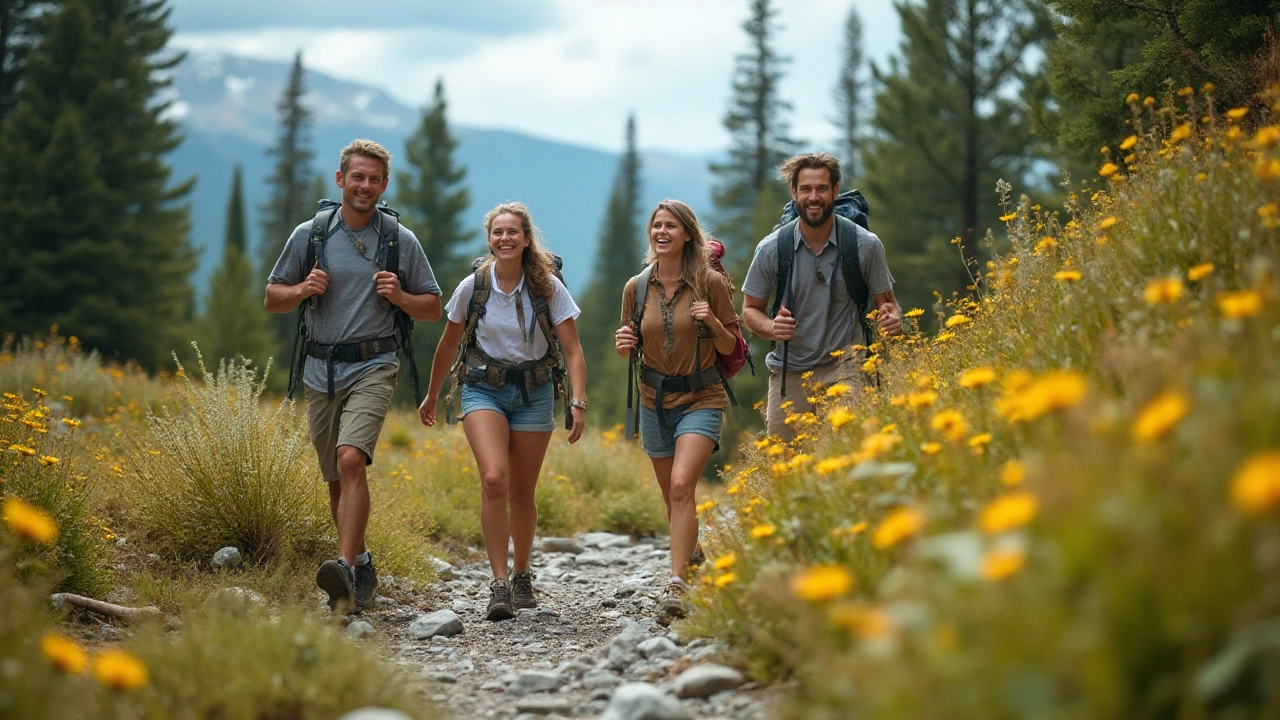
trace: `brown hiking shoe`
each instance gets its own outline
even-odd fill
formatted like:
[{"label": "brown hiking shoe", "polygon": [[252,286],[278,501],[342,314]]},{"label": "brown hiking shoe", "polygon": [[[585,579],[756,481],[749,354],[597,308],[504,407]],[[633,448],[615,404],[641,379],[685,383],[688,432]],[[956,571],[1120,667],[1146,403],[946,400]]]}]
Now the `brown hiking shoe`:
[{"label": "brown hiking shoe", "polygon": [[512,603],[515,609],[532,609],[537,607],[537,602],[532,585],[533,575],[529,570],[515,572],[511,578]]},{"label": "brown hiking shoe", "polygon": [[685,598],[688,588],[687,583],[672,579],[667,586],[660,601],[660,608],[664,615],[670,618],[682,618],[687,615],[688,607]]},{"label": "brown hiking shoe", "polygon": [[486,613],[486,619],[492,621],[511,619],[516,615],[512,603],[512,596],[510,584],[507,580],[494,578],[490,584],[490,597]]},{"label": "brown hiking shoe", "polygon": [[328,594],[328,605],[331,611],[345,615],[354,612],[356,608],[355,593],[355,579],[353,570],[345,560],[340,558],[336,560],[327,560],[319,567],[316,577],[316,585]]}]

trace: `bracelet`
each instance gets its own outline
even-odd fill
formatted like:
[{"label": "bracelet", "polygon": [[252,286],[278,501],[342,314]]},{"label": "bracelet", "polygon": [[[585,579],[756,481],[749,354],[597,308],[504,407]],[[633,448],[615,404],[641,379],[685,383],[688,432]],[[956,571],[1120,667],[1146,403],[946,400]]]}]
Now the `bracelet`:
[{"label": "bracelet", "polygon": [[570,407],[580,409],[584,411],[586,410],[587,406],[586,400],[581,398],[574,398],[569,402]]}]

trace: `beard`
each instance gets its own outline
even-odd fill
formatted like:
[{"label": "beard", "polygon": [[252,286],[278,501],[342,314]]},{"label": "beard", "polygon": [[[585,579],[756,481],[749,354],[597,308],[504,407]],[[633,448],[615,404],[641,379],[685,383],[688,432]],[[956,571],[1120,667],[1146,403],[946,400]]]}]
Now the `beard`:
[{"label": "beard", "polygon": [[809,217],[809,208],[801,208],[803,211],[799,215],[803,222],[810,227],[816,228],[821,226],[827,222],[833,213],[834,207],[834,202],[824,205],[822,211],[817,220],[811,220]]}]

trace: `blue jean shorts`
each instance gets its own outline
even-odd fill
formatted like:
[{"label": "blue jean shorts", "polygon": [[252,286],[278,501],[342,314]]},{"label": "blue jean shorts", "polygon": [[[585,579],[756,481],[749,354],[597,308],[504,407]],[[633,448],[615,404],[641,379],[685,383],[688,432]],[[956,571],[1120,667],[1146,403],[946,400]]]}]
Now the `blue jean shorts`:
[{"label": "blue jean shorts", "polygon": [[486,383],[464,384],[461,391],[461,412],[462,418],[474,410],[491,410],[502,414],[507,420],[510,430],[526,432],[550,432],[554,430],[554,387],[552,381],[529,388],[529,406],[525,405],[522,387],[514,383],[496,386]]},{"label": "blue jean shorts", "polygon": [[659,424],[657,411],[642,404],[640,410],[640,429],[643,450],[652,458],[665,458],[674,456],[676,437],[685,434],[697,434],[711,439],[718,449],[724,414],[724,410],[707,408],[689,411],[687,405],[679,406],[663,410],[663,425]]}]

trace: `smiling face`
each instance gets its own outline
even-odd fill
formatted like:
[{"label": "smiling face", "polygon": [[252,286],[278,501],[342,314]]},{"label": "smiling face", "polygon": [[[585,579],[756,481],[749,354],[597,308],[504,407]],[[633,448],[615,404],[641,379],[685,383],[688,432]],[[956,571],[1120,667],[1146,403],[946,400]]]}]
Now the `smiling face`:
[{"label": "smiling face", "polygon": [[505,212],[494,216],[489,224],[487,242],[491,252],[498,260],[519,260],[524,250],[529,244],[529,238],[525,231],[522,218],[513,213]]},{"label": "smiling face", "polygon": [[651,251],[660,259],[667,258],[675,259],[681,257],[685,245],[689,240],[689,235],[685,227],[673,213],[665,209],[659,209],[654,213],[649,229]]},{"label": "smiling face", "polygon": [[839,191],[837,185],[831,182],[830,170],[824,168],[805,168],[799,171],[792,189],[792,196],[800,218],[811,227],[820,227],[831,217],[834,207],[834,200]]},{"label": "smiling face", "polygon": [[350,156],[345,173],[338,171],[336,178],[337,185],[342,189],[343,204],[360,213],[370,212],[375,208],[380,197],[386,189],[389,179],[386,175],[384,163],[379,160],[363,155],[358,154]]}]

